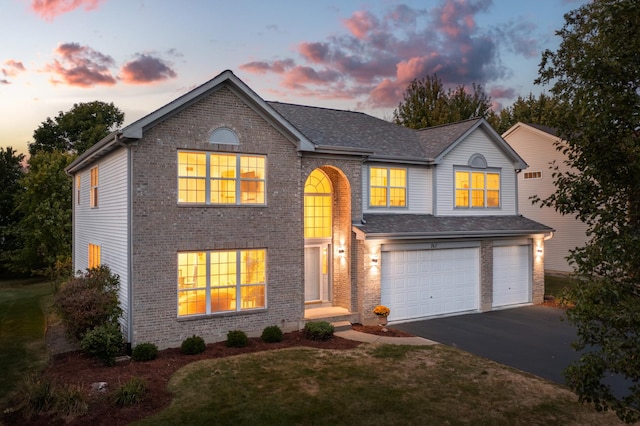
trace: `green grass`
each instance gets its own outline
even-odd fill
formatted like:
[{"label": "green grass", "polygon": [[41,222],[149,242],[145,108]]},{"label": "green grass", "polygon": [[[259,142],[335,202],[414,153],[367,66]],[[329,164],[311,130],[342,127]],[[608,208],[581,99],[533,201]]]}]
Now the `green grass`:
[{"label": "green grass", "polygon": [[612,413],[598,413],[590,407],[579,404],[576,396],[563,387],[455,349],[439,345],[426,347],[365,345],[350,351],[334,351],[300,348],[272,351],[228,358],[199,361],[180,369],[170,381],[169,388],[175,396],[171,405],[160,413],[136,423],[142,425],[214,424],[219,425],[331,425],[342,424],[365,425],[440,425],[444,424],[503,425],[562,425],[619,424]]},{"label": "green grass", "polygon": [[545,295],[553,296],[557,299],[561,297],[564,290],[572,287],[575,283],[567,276],[559,276],[545,275]]},{"label": "green grass", "polygon": [[47,322],[41,306],[52,293],[51,283],[32,279],[17,280],[0,281],[0,403],[5,399],[15,387],[16,383],[28,372],[41,368],[47,363],[47,355],[44,337]]}]

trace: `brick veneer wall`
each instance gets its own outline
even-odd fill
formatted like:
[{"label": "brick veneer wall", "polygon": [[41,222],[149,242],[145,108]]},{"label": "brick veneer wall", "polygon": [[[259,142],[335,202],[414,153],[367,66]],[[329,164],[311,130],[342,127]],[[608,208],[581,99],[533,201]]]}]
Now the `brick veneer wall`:
[{"label": "brick veneer wall", "polygon": [[[133,343],[152,342],[162,348],[178,346],[186,337],[196,334],[210,342],[225,340],[228,331],[238,329],[258,336],[265,326],[276,324],[287,330],[296,329],[304,314],[302,189],[300,160],[294,145],[225,86],[214,93],[200,100],[146,132],[143,139],[132,144],[132,274],[131,278],[133,321]],[[177,251],[267,248],[267,309],[187,318],[177,318]],[[177,204],[177,152],[182,149],[267,155],[266,206],[186,206]],[[212,130],[222,126],[233,129],[239,137],[240,146],[210,144],[208,140]]]},{"label": "brick veneer wall", "polygon": [[493,306],[493,240],[482,240],[480,246],[480,310],[483,312],[492,310]]}]

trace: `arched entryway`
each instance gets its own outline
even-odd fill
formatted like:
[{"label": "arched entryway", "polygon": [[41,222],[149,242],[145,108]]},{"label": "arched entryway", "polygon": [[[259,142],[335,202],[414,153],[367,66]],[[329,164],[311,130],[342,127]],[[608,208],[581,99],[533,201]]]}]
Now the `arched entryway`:
[{"label": "arched entryway", "polygon": [[305,303],[322,303],[331,301],[331,262],[332,254],[331,247],[333,234],[332,229],[332,218],[333,214],[332,201],[332,185],[327,175],[321,169],[315,169],[306,180],[304,188],[304,222],[305,254],[304,258],[305,266]]},{"label": "arched entryway", "polygon": [[304,185],[304,201],[305,293],[306,317],[313,310],[318,312],[316,308],[332,308],[348,313],[352,311],[356,296],[351,280],[350,256],[351,246],[351,188],[348,179],[339,168],[329,165],[319,165],[310,171]]}]

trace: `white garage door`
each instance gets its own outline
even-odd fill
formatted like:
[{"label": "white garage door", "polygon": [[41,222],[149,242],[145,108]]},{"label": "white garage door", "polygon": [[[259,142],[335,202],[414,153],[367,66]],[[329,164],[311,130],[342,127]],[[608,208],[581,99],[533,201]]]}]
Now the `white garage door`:
[{"label": "white garage door", "polygon": [[532,270],[530,264],[530,246],[526,245],[520,245],[516,246],[498,246],[493,248],[493,306],[498,307],[526,303],[531,302],[531,288]]},{"label": "white garage door", "polygon": [[391,310],[390,320],[402,320],[474,310],[478,310],[479,300],[479,248],[474,248],[454,249],[394,251],[382,253],[381,302]]}]

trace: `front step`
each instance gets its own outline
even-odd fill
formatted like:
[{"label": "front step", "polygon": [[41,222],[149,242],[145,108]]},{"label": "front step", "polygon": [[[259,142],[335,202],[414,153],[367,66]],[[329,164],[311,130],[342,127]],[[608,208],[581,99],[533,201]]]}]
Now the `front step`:
[{"label": "front step", "polygon": [[335,322],[332,322],[333,328],[334,326],[334,331],[340,331],[351,330],[352,326],[352,323],[348,321],[339,321]]}]

